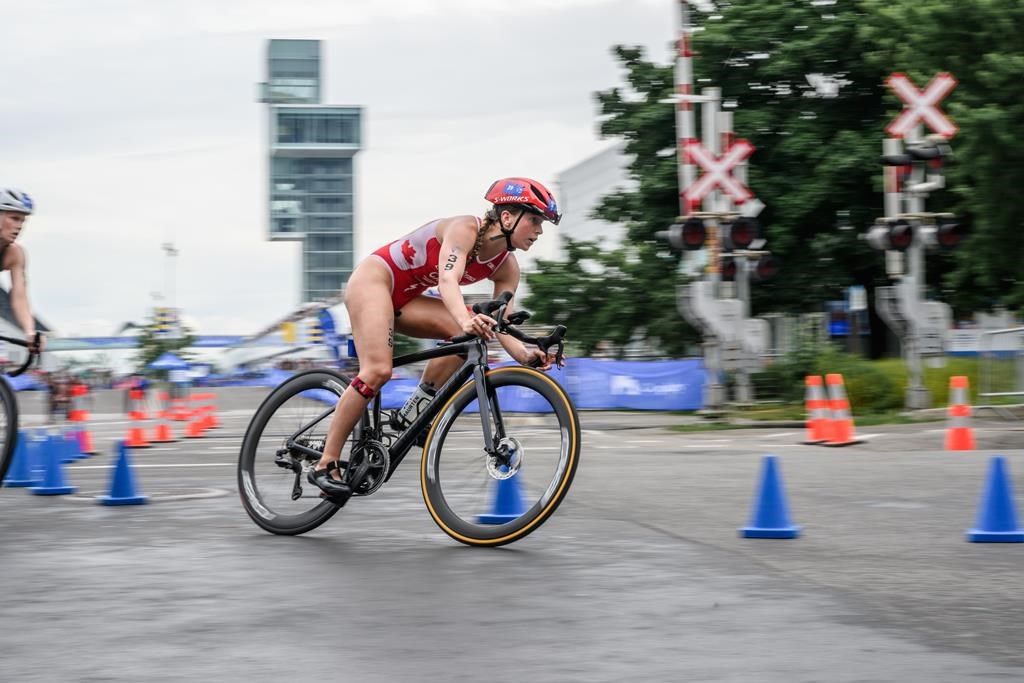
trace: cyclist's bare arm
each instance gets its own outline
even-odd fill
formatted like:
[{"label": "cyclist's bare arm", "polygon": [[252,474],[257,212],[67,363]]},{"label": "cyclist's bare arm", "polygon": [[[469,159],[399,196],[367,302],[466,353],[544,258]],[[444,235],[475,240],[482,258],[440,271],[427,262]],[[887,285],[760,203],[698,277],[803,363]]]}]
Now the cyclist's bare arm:
[{"label": "cyclist's bare arm", "polygon": [[446,228],[440,251],[438,267],[439,271],[438,287],[444,304],[464,333],[477,335],[489,339],[493,338],[493,319],[483,314],[472,314],[467,310],[459,283],[466,269],[468,256],[475,244],[478,230],[476,219],[469,216],[452,218]]},{"label": "cyclist's bare arm", "polygon": [[[494,283],[494,299],[504,292],[513,292],[513,297],[508,303],[505,309],[505,319],[515,310],[515,295],[520,281],[521,273],[520,268],[514,254],[510,254],[503,264],[495,272],[491,278]],[[502,346],[509,355],[518,362],[524,365],[528,365],[533,361],[539,364],[533,366],[546,371],[550,366],[551,360],[548,355],[536,348],[528,347],[520,341],[507,334],[499,334],[498,339]]]},{"label": "cyclist's bare arm", "polygon": [[[36,332],[34,320],[28,298],[26,271],[26,257],[23,249],[18,244],[11,244],[7,250],[3,266],[9,270],[11,279],[10,299],[12,311],[17,321],[25,333],[27,340],[33,340]],[[41,338],[39,352],[45,343]]]}]

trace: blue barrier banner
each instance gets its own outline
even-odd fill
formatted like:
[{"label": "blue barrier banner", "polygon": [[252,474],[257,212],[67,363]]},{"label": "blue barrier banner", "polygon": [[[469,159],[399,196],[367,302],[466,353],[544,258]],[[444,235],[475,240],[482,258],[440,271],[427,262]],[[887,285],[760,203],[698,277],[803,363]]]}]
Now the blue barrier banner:
[{"label": "blue barrier banner", "polygon": [[14,377],[3,375],[3,379],[7,382],[14,391],[40,390],[48,388],[39,381],[35,375],[28,373]]},{"label": "blue barrier banner", "polygon": [[[565,368],[553,368],[546,374],[566,389],[579,409],[691,410],[700,409],[703,405],[703,387],[707,375],[700,360],[625,361],[574,358],[568,359]],[[510,412],[544,413],[552,410],[546,401],[536,393],[519,387],[501,387],[499,391],[499,400],[503,410]],[[396,377],[386,384],[382,392],[382,409],[400,408],[418,385],[419,378]],[[280,371],[273,371],[267,375],[268,385],[274,386],[291,374]],[[475,400],[468,410],[477,411]]]},{"label": "blue barrier banner", "polygon": [[409,396],[411,396],[419,384],[419,378],[413,378],[395,377],[388,382],[383,389],[381,399],[381,403],[382,409],[397,409],[402,407]]},{"label": "blue barrier banner", "polygon": [[701,360],[631,361],[580,358],[568,360],[568,391],[579,409],[593,408],[599,409],[694,410],[702,408],[705,372]]},{"label": "blue barrier banner", "polygon": [[[703,408],[703,389],[706,373],[700,360],[639,361],[623,361],[573,358],[568,359],[564,368],[553,368],[546,374],[568,391],[578,409],[695,410]],[[499,390],[499,401],[504,411],[540,413],[551,412],[551,407],[540,395],[520,387],[504,387]],[[475,401],[467,409],[472,412],[477,410]]]}]

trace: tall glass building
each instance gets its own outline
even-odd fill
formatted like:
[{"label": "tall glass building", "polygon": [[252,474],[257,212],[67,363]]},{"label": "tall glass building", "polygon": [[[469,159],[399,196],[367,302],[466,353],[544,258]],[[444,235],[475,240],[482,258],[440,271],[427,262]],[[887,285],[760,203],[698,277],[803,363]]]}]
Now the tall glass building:
[{"label": "tall glass building", "polygon": [[320,40],[269,40],[267,51],[267,81],[262,84],[261,101],[269,106],[269,240],[302,240],[302,303],[335,297],[353,270],[353,158],[361,148],[361,107],[322,105]]}]

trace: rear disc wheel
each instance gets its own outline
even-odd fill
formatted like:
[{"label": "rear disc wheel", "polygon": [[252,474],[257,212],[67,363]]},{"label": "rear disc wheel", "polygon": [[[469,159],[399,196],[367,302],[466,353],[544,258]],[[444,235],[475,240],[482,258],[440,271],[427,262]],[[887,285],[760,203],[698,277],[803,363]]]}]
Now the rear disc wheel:
[{"label": "rear disc wheel", "polygon": [[[280,385],[266,398],[253,417],[244,437],[238,463],[238,487],[243,507],[256,524],[273,534],[298,535],[316,528],[332,517],[340,508],[320,496],[320,489],[307,481],[306,474],[319,460],[330,424],[334,406],[349,384],[348,378],[329,370],[320,369],[297,374]],[[309,454],[293,447],[298,443],[315,452]]]}]

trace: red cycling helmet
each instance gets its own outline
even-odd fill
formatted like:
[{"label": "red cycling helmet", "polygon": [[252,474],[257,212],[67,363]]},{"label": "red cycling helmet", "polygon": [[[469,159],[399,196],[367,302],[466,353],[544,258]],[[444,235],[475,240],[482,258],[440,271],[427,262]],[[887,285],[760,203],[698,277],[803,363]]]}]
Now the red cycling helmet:
[{"label": "red cycling helmet", "polygon": [[551,192],[540,183],[529,178],[517,177],[509,177],[494,181],[484,196],[487,201],[497,205],[514,204],[519,206],[528,211],[542,216],[553,224],[557,225],[561,219],[556,202]]}]

